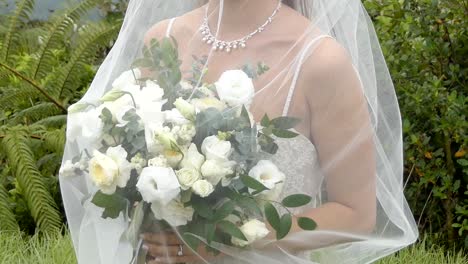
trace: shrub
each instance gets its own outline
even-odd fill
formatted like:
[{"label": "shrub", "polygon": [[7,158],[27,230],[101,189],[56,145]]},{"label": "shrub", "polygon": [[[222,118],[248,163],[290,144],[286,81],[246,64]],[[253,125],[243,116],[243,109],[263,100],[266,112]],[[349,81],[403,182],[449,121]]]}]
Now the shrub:
[{"label": "shrub", "polygon": [[435,0],[370,0],[364,2],[374,22],[395,84],[403,119],[405,166],[407,180],[406,193],[410,205],[422,231],[430,232],[448,244],[468,245],[468,184],[467,123],[466,116],[467,112],[468,44],[467,30],[468,24],[466,17],[468,10],[468,1],[450,0],[439,1]]}]

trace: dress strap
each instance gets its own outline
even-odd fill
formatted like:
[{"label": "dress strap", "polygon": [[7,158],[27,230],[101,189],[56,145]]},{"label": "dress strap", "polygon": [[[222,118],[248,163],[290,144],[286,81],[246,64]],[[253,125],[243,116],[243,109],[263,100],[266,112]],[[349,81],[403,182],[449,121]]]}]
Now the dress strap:
[{"label": "dress strap", "polygon": [[166,32],[166,37],[170,37],[170,32],[171,34],[172,27],[176,18],[174,17],[175,18],[171,18],[168,25]]},{"label": "dress strap", "polygon": [[318,40],[329,37],[334,38],[332,36],[328,35],[320,35],[315,38],[309,42],[300,55],[297,67],[294,73],[293,79],[287,96],[282,116],[287,116],[288,113],[290,108],[291,103],[294,93],[299,75],[300,73],[301,67],[304,62],[307,52],[312,45],[315,44]]}]

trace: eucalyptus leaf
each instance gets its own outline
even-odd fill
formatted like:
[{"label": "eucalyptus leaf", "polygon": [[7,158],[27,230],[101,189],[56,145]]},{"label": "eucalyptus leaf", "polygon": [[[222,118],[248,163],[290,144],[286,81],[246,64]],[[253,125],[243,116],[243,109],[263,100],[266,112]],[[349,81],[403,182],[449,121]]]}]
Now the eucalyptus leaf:
[{"label": "eucalyptus leaf", "polygon": [[111,195],[105,194],[98,190],[94,196],[91,201],[94,204],[99,207],[104,209],[102,216],[104,219],[109,218],[116,219],[122,211],[126,210],[128,205],[128,201],[123,197],[115,193]]},{"label": "eucalyptus leaf", "polygon": [[279,117],[272,120],[271,121],[272,125],[277,129],[288,130],[286,129],[291,129],[295,127],[299,124],[301,120],[297,118],[284,116],[283,117]]},{"label": "eucalyptus leaf", "polygon": [[245,241],[247,241],[247,239],[240,229],[234,224],[228,221],[224,220],[217,223],[217,227],[221,230],[230,235],[239,239],[241,239]]},{"label": "eucalyptus leaf", "polygon": [[268,203],[265,203],[264,208],[265,215],[269,223],[276,231],[277,232],[279,232],[281,227],[280,218],[277,210],[270,202],[266,202]]},{"label": "eucalyptus leaf", "polygon": [[249,188],[253,189],[260,192],[266,190],[268,190],[268,188],[262,184],[262,183],[251,177],[247,175],[241,175],[240,178],[243,183]]},{"label": "eucalyptus leaf", "polygon": [[282,216],[280,220],[280,231],[275,235],[277,235],[277,239],[279,240],[283,238],[289,233],[292,226],[292,216],[288,213]]},{"label": "eucalyptus leaf", "polygon": [[214,221],[218,221],[222,220],[231,214],[235,208],[235,203],[232,201],[226,201],[221,207],[216,210],[213,219]]},{"label": "eucalyptus leaf", "polygon": [[305,230],[309,230],[311,231],[316,229],[317,227],[317,225],[315,221],[310,218],[305,217],[301,217],[297,219],[298,226]]},{"label": "eucalyptus leaf", "polygon": [[274,135],[280,138],[294,138],[298,136],[299,134],[295,132],[288,130],[277,129],[273,129],[272,131],[273,135]]},{"label": "eucalyptus leaf", "polygon": [[202,217],[210,220],[213,219],[213,213],[212,208],[210,208],[206,202],[200,199],[197,199],[192,202],[192,207],[194,208],[195,212],[196,213]]},{"label": "eucalyptus leaf", "polygon": [[310,196],[303,194],[295,194],[284,198],[282,201],[282,203],[285,207],[289,207],[291,208],[296,207],[300,207],[306,205],[311,202],[312,198]]}]

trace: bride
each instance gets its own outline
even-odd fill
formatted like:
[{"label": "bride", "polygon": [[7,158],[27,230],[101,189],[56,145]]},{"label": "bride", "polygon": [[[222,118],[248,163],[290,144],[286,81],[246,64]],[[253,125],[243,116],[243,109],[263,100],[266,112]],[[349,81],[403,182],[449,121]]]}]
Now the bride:
[{"label": "bride", "polygon": [[[290,116],[300,118],[300,124],[295,128],[299,136],[291,140],[278,140],[279,149],[273,160],[286,177],[280,198],[296,193],[304,193],[314,197],[311,206],[294,210],[293,226],[287,237],[277,242],[274,238],[274,230],[269,226],[270,231],[264,242],[242,251],[220,246],[221,255],[215,256],[203,247],[192,251],[177,232],[149,232],[142,234],[143,246],[148,252],[147,263],[368,263],[390,254],[414,242],[417,237],[417,228],[403,194],[402,179],[402,139],[399,109],[392,83],[372,25],[360,1],[356,0],[217,0],[203,1],[135,0],[130,2],[123,27],[115,46],[104,62],[83,101],[94,101],[105,93],[113,79],[137,58],[143,45],[149,46],[153,39],[172,38],[176,41],[184,80],[189,80],[195,63],[202,63],[203,70],[192,89],[196,90],[204,84],[219,82],[223,73],[230,70],[250,68],[254,73],[255,95],[249,107],[255,121],[259,122],[266,113],[269,117]],[[96,218],[95,208],[78,205],[77,201],[93,192],[77,183],[61,179],[61,183],[67,215],[79,263],[124,263],[121,236],[125,220],[120,219],[110,225]],[[307,231],[300,228],[296,220],[300,217],[309,217],[317,223],[317,230]],[[68,139],[66,156],[76,151],[76,143]]]}]

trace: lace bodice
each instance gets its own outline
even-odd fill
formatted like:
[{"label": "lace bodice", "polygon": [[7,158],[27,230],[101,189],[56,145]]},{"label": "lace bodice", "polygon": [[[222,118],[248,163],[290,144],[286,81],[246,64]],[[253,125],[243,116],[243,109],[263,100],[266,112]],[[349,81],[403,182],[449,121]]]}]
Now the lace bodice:
[{"label": "lace bodice", "polygon": [[[317,150],[312,142],[306,137],[301,134],[295,138],[289,139],[277,139],[279,149],[277,153],[270,158],[286,176],[286,178],[281,195],[281,199],[292,194],[302,193],[310,195],[314,198],[309,207],[317,207],[321,202],[321,192],[320,187],[324,178],[319,163]],[[304,208],[299,209],[303,210]]]}]

